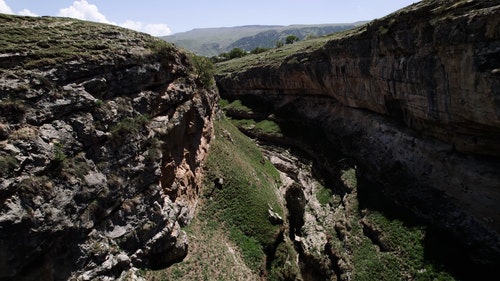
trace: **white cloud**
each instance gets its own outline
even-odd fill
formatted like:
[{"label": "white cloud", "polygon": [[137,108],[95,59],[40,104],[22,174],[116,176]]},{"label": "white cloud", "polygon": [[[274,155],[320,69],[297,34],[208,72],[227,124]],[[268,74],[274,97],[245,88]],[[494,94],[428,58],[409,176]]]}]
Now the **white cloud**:
[{"label": "white cloud", "polygon": [[99,12],[97,5],[90,4],[85,0],[80,1],[74,1],[70,7],[60,9],[58,15],[64,17],[68,17],[97,22],[106,23],[112,23],[107,20],[105,16]]},{"label": "white cloud", "polygon": [[135,21],[127,20],[127,21],[121,24],[120,25],[120,26],[138,31],[144,32],[154,36],[162,36],[171,34],[171,31],[169,27],[165,24],[145,24],[139,21]]},{"label": "white cloud", "polygon": [[25,9],[21,10],[18,14],[24,16],[34,16],[34,17],[38,16],[38,15],[34,13],[27,9]]},{"label": "white cloud", "polygon": [[[4,0],[0,0],[0,13],[9,14],[15,14],[10,7],[6,4]],[[39,16],[27,9],[24,9],[17,13],[18,15],[27,16]]]},{"label": "white cloud", "polygon": [[161,36],[170,35],[171,33],[171,31],[169,27],[165,24],[146,24],[144,27],[144,32],[145,32],[154,36]]},{"label": "white cloud", "polygon": [[11,9],[4,1],[5,0],[0,0],[0,13],[9,14],[14,14]]},{"label": "white cloud", "polygon": [[59,16],[75,18],[83,20],[87,20],[97,22],[112,24],[117,25],[134,30],[147,33],[154,36],[159,36],[172,34],[170,28],[165,24],[147,24],[137,21],[128,20],[121,24],[119,24],[109,21],[106,16],[99,12],[99,10],[97,6],[93,4],[89,4],[86,0],[82,0],[78,1],[74,1],[72,5],[66,8],[59,9]]},{"label": "white cloud", "polygon": [[[128,20],[121,24],[118,24],[110,21],[101,13],[96,5],[87,3],[87,0],[77,0],[70,6],[59,10],[58,16],[75,18],[83,20],[112,24],[117,25],[134,30],[147,33],[154,36],[162,36],[171,34],[170,28],[165,24],[150,24],[137,21]],[[0,13],[15,14],[5,2],[4,0],[0,0]],[[17,14],[25,16],[39,16],[28,9],[23,9]]]},{"label": "white cloud", "polygon": [[143,25],[142,23],[137,21],[127,20],[127,21],[119,25],[121,26],[130,29],[136,30],[140,30],[140,27],[141,29]]}]

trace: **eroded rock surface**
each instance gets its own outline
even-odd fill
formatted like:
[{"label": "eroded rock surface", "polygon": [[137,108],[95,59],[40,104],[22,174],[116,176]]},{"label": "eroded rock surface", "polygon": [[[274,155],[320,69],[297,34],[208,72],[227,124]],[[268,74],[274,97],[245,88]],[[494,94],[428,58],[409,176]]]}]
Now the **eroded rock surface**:
[{"label": "eroded rock surface", "polygon": [[218,76],[218,84],[226,94],[245,94],[250,93],[264,95],[280,94],[293,95],[317,95],[328,96],[349,107],[367,110],[392,118],[419,132],[453,144],[457,151],[500,156],[498,140],[500,135],[499,88],[499,36],[498,1],[452,1],[440,0],[421,2],[385,18],[374,21],[362,27],[328,42],[319,48],[289,55],[275,64],[261,63],[272,58],[265,55],[255,56],[255,66]]},{"label": "eroded rock surface", "polygon": [[[40,18],[37,23],[31,18],[1,17],[0,26],[25,32],[42,28],[52,36],[69,40],[66,33],[73,32],[69,46],[78,46],[93,39],[103,43],[101,47],[87,51],[83,45],[81,54],[66,56],[53,49],[58,41],[49,41],[52,47],[31,43],[29,34],[19,42],[2,32],[3,41],[18,47],[19,52],[1,54],[0,64],[0,280],[137,280],[136,267],[160,268],[182,259],[187,253],[187,236],[180,228],[191,220],[197,201],[201,165],[212,135],[212,116],[217,97],[215,92],[201,87],[190,74],[193,70],[186,55],[156,38],[115,27],[94,24],[80,30],[71,25],[86,26],[85,22],[67,19]],[[44,50],[54,51],[56,62],[44,56]]]},{"label": "eroded rock surface", "polygon": [[[286,55],[287,49],[279,49],[266,54],[243,58],[245,67],[238,70],[221,66],[222,71],[216,78],[222,97],[250,100],[255,104],[268,105],[264,116],[270,116],[289,127],[303,128],[312,127],[319,129],[331,145],[354,160],[359,176],[380,184],[381,190],[399,204],[411,209],[417,215],[462,241],[466,256],[478,265],[492,269],[500,260],[500,174],[500,108],[499,101],[500,78],[499,73],[500,36],[499,23],[500,1],[422,1],[385,18],[374,21],[363,27],[325,41],[318,40],[300,52]],[[282,57],[273,61],[273,57]]]}]

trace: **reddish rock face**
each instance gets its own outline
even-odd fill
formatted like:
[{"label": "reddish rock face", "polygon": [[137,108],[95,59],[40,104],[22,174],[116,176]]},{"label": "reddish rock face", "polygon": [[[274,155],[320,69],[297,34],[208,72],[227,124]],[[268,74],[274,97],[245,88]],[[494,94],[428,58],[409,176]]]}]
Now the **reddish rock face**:
[{"label": "reddish rock face", "polygon": [[[322,129],[332,143],[354,159],[366,177],[380,184],[386,193],[421,217],[459,237],[467,245],[472,245],[470,254],[482,263],[491,265],[500,260],[500,174],[500,36],[500,7],[498,1],[423,1],[350,32],[324,41],[320,47],[304,48],[301,52],[289,54],[270,62],[264,55],[243,58],[245,67],[219,73],[216,78],[222,96],[259,100],[274,107],[273,112],[267,112],[283,122],[297,122]],[[274,51],[273,55],[288,52],[286,48]]]}]

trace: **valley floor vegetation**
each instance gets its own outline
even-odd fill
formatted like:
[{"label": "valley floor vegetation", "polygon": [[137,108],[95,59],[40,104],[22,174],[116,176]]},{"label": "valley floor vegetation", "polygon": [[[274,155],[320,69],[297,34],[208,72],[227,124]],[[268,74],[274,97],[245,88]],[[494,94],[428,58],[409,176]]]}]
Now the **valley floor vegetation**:
[{"label": "valley floor vegetation", "polygon": [[[279,172],[263,155],[252,139],[244,135],[236,127],[249,122],[224,117],[215,122],[215,138],[212,143],[207,161],[204,167],[205,177],[196,217],[184,230],[188,233],[190,246],[188,255],[185,260],[164,270],[140,272],[148,280],[305,280],[301,274],[297,249],[289,240],[281,238],[286,231],[287,221],[282,225],[274,225],[269,221],[268,210],[272,209],[282,217],[287,215],[286,204],[278,192],[280,181]],[[318,187],[315,196],[325,211],[340,212],[337,218],[345,220],[350,229],[343,229],[344,237],[338,237],[339,229],[325,222],[320,226],[329,238],[330,249],[320,249],[312,255],[325,255],[316,259],[323,259],[328,255],[327,250],[349,263],[342,268],[349,268],[347,272],[336,272],[337,280],[354,280],[358,281],[379,280],[456,280],[441,263],[447,257],[439,254],[439,246],[432,239],[431,231],[402,211],[368,185],[358,181],[355,169],[350,168],[340,172],[341,181],[354,191],[342,200],[327,185]],[[222,105],[245,108],[239,100],[234,103],[222,100]],[[332,268],[338,271],[337,261],[332,261]],[[346,206],[338,203],[343,200],[350,202]]]}]

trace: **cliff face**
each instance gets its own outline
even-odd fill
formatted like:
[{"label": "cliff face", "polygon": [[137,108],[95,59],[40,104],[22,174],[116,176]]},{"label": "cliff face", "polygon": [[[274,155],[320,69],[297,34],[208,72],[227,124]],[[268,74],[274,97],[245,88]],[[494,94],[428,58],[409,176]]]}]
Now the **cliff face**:
[{"label": "cliff face", "polygon": [[[498,48],[499,32],[498,5],[496,1],[424,1],[388,17],[372,22],[335,40],[331,40],[318,49],[307,53],[287,55],[280,64],[259,66],[247,69],[243,72],[219,78],[218,83],[224,91],[236,94],[250,91],[265,94],[274,94],[278,92],[289,94],[326,95],[349,107],[364,109],[386,116],[391,116],[415,130],[454,144],[458,151],[500,156],[500,148],[497,140],[500,126]],[[256,61],[267,58],[257,57]]]},{"label": "cliff face", "polygon": [[0,280],[90,280],[133,276],[135,267],[164,267],[183,258],[187,252],[186,234],[179,228],[189,222],[196,206],[201,165],[212,135],[212,116],[217,93],[202,88],[190,74],[193,70],[186,55],[156,38],[115,27],[68,19],[12,17],[0,15],[1,38],[0,73]]},{"label": "cliff face", "polygon": [[467,254],[480,264],[494,265],[500,257],[500,209],[498,205],[500,198],[500,102],[500,54],[500,1],[422,1],[389,16],[343,34],[311,41],[220,65],[220,72],[216,78],[222,97],[244,98],[267,104],[271,109],[266,113],[283,122],[296,123],[323,129],[332,145],[354,159],[358,168],[359,176],[381,185],[381,192],[387,193],[396,201],[469,245]]}]

